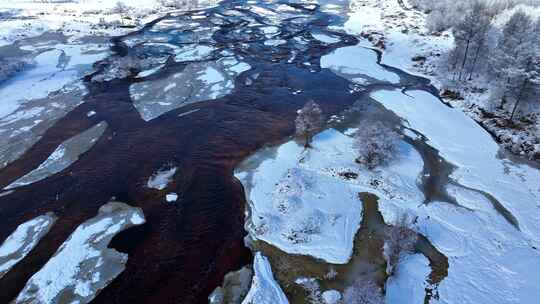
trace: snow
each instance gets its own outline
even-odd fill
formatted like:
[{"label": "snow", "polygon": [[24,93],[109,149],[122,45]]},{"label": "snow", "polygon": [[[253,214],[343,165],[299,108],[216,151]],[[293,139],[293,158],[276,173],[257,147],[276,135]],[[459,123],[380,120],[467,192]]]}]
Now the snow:
[{"label": "snow", "polygon": [[252,285],[242,304],[288,304],[289,302],[278,284],[275,280],[272,273],[271,266],[267,258],[263,256],[260,252],[256,252],[254,259],[254,275],[252,281]]},{"label": "snow", "polygon": [[398,263],[397,268],[394,274],[388,278],[386,285],[386,303],[397,304],[424,303],[425,293],[425,289],[427,285],[426,281],[431,271],[429,264],[429,260],[421,254],[403,256]]},{"label": "snow", "polygon": [[370,79],[393,83],[399,83],[399,77],[397,74],[387,71],[381,66],[377,64],[377,56],[376,52],[360,45],[353,46],[343,47],[321,57],[321,68],[328,68],[335,73],[352,81],[362,84],[367,80],[372,80]]},{"label": "snow", "polygon": [[100,122],[87,130],[61,143],[49,156],[46,160],[35,169],[23,176],[4,188],[6,190],[28,185],[39,181],[62,171],[70,166],[77,161],[82,154],[90,150],[98,139],[99,139],[107,127],[107,122]]},{"label": "snow", "polygon": [[89,303],[96,295],[103,288],[122,271],[127,259],[127,255],[108,248],[108,244],[117,233],[134,225],[138,225],[144,223],[144,217],[141,210],[121,203],[109,203],[100,208],[99,214],[80,225],[60,247],[52,258],[36,273],[30,279],[15,301],[17,303],[61,303],[65,301],[79,303]]},{"label": "snow", "polygon": [[6,274],[10,269],[27,256],[28,253],[35,248],[38,243],[48,232],[56,220],[56,216],[52,213],[39,216],[24,223],[19,225],[15,231],[7,237],[7,238],[0,246],[0,278]]},{"label": "snow", "polygon": [[177,167],[170,167],[172,168],[165,169],[161,169],[154,173],[149,179],[147,183],[147,187],[152,189],[161,190],[165,189],[172,180],[177,171]]},{"label": "snow", "polygon": [[[251,213],[247,221],[246,228],[251,238],[269,243],[288,253],[308,255],[324,260],[329,263],[344,264],[348,262],[353,252],[353,241],[361,221],[362,205],[358,196],[360,192],[369,191],[380,196],[382,202],[390,200],[416,205],[421,203],[424,198],[416,185],[417,178],[424,166],[420,155],[407,144],[402,142],[395,160],[384,170],[372,172],[364,169],[354,162],[355,154],[352,148],[353,139],[331,128],[315,136],[312,143],[313,148],[306,150],[302,145],[292,140],[274,149],[261,151],[245,161],[246,171],[238,170],[235,174],[245,187]],[[360,175],[357,179],[348,179],[342,176],[346,171]],[[376,190],[370,185],[375,179],[379,185]],[[274,155],[258,163],[266,155]]]}]

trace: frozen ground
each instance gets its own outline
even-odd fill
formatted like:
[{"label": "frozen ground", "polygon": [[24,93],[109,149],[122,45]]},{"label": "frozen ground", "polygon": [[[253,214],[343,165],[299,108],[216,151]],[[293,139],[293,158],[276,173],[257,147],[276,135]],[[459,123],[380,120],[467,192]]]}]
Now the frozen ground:
[{"label": "frozen ground", "polygon": [[41,239],[45,236],[56,221],[56,216],[52,213],[47,213],[47,214],[39,216],[20,225],[17,228],[0,246],[0,279],[14,266],[20,261],[25,258],[30,251],[34,249]]},{"label": "frozen ground", "polygon": [[146,222],[141,209],[132,207],[122,203],[110,202],[100,208],[97,216],[80,225],[61,246],[50,260],[36,273],[30,279],[13,303],[21,303],[51,304],[56,303],[88,303],[117,276],[123,271],[128,258],[126,254],[120,253],[107,247],[112,238],[118,233],[132,226],[140,225]]},{"label": "frozen ground", "polygon": [[253,266],[254,270],[254,274],[249,292],[241,304],[288,304],[289,302],[285,296],[285,295],[275,280],[273,276],[270,264],[267,258],[256,252]]},{"label": "frozen ground", "polygon": [[64,170],[77,161],[82,154],[91,149],[107,128],[107,123],[103,121],[97,124],[85,131],[61,143],[49,157],[38,167],[15,181],[9,185],[5,187],[5,190],[13,189],[22,186],[28,185],[44,179],[48,177]]}]

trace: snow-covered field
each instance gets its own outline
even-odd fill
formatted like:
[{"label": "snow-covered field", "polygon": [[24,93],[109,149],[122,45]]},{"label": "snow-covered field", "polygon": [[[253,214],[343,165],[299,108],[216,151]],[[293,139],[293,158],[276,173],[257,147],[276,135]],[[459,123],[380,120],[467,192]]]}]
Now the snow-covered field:
[{"label": "snow-covered field", "polygon": [[123,271],[128,258],[127,254],[121,253],[107,247],[112,238],[118,233],[130,227],[145,223],[145,219],[141,209],[117,202],[109,202],[101,207],[97,216],[88,220],[79,226],[62,245],[51,259],[36,273],[32,276],[13,303],[37,303],[41,304],[62,303],[88,303],[117,276]]},{"label": "snow-covered field", "polygon": [[56,221],[56,216],[52,213],[47,213],[47,214],[39,216],[20,225],[17,228],[0,246],[0,279],[14,266],[23,259],[24,259],[29,252],[35,248],[38,243],[47,233]]}]

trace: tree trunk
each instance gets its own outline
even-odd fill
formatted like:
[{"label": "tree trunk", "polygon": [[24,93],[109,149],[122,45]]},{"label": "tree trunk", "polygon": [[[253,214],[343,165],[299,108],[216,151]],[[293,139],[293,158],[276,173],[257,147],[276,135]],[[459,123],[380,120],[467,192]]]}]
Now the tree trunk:
[{"label": "tree trunk", "polygon": [[510,120],[513,121],[514,116],[520,102],[523,96],[526,86],[528,82],[528,79],[525,79],[521,87],[520,91],[513,108],[511,115]]},{"label": "tree trunk", "polygon": [[466,63],[468,55],[469,48],[470,42],[470,38],[467,42],[465,51],[461,67],[459,74],[458,80],[461,81],[462,79],[462,73]]},{"label": "tree trunk", "polygon": [[310,141],[311,143],[311,136],[310,132],[306,132],[305,137],[305,141],[304,148],[309,149],[307,148],[311,148]]},{"label": "tree trunk", "polygon": [[474,72],[480,52],[481,48],[482,48],[480,44],[476,50],[476,52],[473,61],[471,69],[469,75],[468,79],[469,81],[472,80],[472,76]]}]

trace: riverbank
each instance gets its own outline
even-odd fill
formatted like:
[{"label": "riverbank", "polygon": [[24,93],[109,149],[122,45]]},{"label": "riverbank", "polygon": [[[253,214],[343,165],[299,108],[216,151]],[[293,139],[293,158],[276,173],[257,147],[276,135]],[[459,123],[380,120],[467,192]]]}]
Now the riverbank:
[{"label": "riverbank", "polygon": [[427,77],[440,92],[443,99],[447,104],[460,110],[477,122],[491,134],[503,148],[514,154],[538,162],[540,161],[540,121],[538,113],[533,113],[512,121],[509,120],[509,113],[494,106],[491,100],[493,88],[487,79],[479,79],[457,84],[452,81],[452,75],[444,65],[445,59],[453,46],[453,37],[450,31],[438,32],[434,33],[429,31],[426,25],[427,14],[414,8],[406,1],[390,0],[386,1],[364,0],[351,1],[352,11],[349,15],[349,19],[344,27],[346,31],[366,38],[366,46],[377,48],[384,53],[382,63],[399,68],[410,73]]}]

